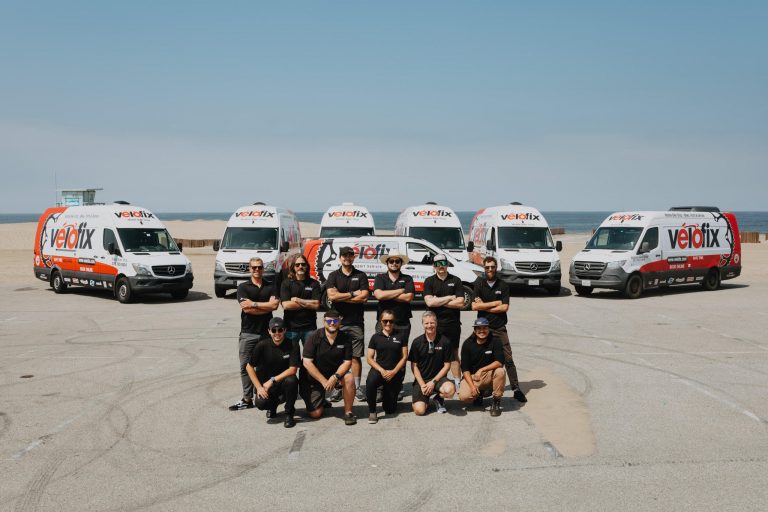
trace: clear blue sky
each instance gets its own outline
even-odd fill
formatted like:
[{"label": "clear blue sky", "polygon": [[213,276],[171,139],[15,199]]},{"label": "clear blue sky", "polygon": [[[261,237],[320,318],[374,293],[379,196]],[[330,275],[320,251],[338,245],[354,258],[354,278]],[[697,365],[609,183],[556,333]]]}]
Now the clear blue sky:
[{"label": "clear blue sky", "polygon": [[103,187],[99,200],[125,199],[158,211],[226,211],[259,200],[301,211],[321,210],[343,201],[354,201],[375,210],[395,210],[430,199],[463,211],[518,200],[545,210],[664,209],[673,204],[714,204],[734,210],[768,210],[768,2],[712,1],[644,2],[321,2],[77,2],[3,2],[0,8],[0,212],[37,212],[54,202],[54,172],[60,187]]}]

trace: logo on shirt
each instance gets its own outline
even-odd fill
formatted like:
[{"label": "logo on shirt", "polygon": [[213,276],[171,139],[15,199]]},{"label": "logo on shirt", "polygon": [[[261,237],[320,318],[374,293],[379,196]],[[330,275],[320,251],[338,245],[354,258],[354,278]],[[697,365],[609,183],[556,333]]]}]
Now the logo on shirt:
[{"label": "logo on shirt", "polygon": [[312,287],[305,287],[304,290],[307,291],[312,291]]},{"label": "logo on shirt", "polygon": [[455,283],[448,283],[447,286],[451,287],[455,286]]},{"label": "logo on shirt", "polygon": [[282,359],[287,359],[289,358],[289,354],[286,354],[282,356],[284,358]]},{"label": "logo on shirt", "polygon": [[342,349],[340,348],[344,348],[344,346],[342,343],[341,345],[337,345],[337,348]]},{"label": "logo on shirt", "polygon": [[499,290],[498,290],[494,292],[496,295],[501,295],[502,292]]},{"label": "logo on shirt", "polygon": [[484,353],[486,354],[492,354],[492,352],[493,351],[489,350]]},{"label": "logo on shirt", "polygon": [[395,339],[394,337],[390,340],[395,343],[401,344],[402,342],[396,338]]}]

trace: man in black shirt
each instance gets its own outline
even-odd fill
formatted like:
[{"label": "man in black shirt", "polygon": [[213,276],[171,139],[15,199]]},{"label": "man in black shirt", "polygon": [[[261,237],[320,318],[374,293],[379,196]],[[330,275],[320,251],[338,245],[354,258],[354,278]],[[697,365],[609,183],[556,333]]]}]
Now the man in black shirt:
[{"label": "man in black shirt", "polygon": [[317,311],[320,307],[321,289],[319,283],[308,275],[309,268],[307,260],[303,255],[296,255],[289,260],[287,277],[282,281],[280,292],[280,300],[285,313],[285,321],[287,330],[286,337],[293,342],[304,344],[309,335],[317,329],[316,321]]},{"label": "man in black shirt", "polygon": [[408,256],[393,253],[381,256],[381,260],[387,267],[387,272],[380,273],[375,277],[373,295],[378,301],[376,332],[380,332],[382,327],[380,323],[382,311],[391,310],[395,315],[394,333],[407,344],[410,338],[412,312],[411,307],[411,302],[414,298],[415,292],[414,282],[411,276],[401,272],[401,266],[408,263]]},{"label": "man in black shirt", "polygon": [[326,392],[339,388],[343,390],[345,421],[346,425],[356,425],[356,416],[351,412],[355,396],[355,389],[354,380],[350,372],[352,357],[352,346],[350,338],[339,327],[341,318],[339,312],[332,309],[324,313],[324,327],[315,331],[307,340],[304,347],[303,364],[300,374],[300,394],[305,402],[308,415],[312,418],[320,418],[324,412]]},{"label": "man in black shirt", "polygon": [[431,311],[427,311],[422,314],[422,323],[424,334],[415,338],[410,349],[408,360],[412,362],[411,367],[414,378],[412,397],[412,407],[415,414],[419,416],[426,414],[430,397],[434,395],[438,414],[447,412],[443,399],[452,397],[455,392],[455,387],[453,382],[446,378],[452,359],[452,353],[450,341],[444,336],[438,337],[436,315]]},{"label": "man in black shirt", "polygon": [[239,353],[241,381],[243,392],[242,400],[228,408],[232,411],[236,411],[253,407],[254,388],[246,369],[246,365],[250,359],[253,348],[261,340],[268,337],[268,323],[272,316],[272,311],[276,310],[279,304],[274,290],[271,284],[263,280],[264,264],[261,258],[254,257],[248,262],[251,273],[251,279],[240,284],[237,289],[237,298],[241,311],[241,328],[239,338]]},{"label": "man in black shirt", "polygon": [[452,351],[451,371],[456,386],[458,387],[461,380],[460,363],[458,354],[461,332],[460,312],[464,307],[464,291],[462,281],[456,276],[449,274],[447,257],[442,254],[436,254],[433,260],[435,275],[429,277],[425,280],[423,293],[425,302],[429,310],[434,312],[437,317],[437,330],[438,336],[445,336],[450,340]]},{"label": "man in black shirt", "polygon": [[259,342],[254,349],[246,369],[252,383],[256,390],[255,406],[261,410],[267,410],[267,419],[276,418],[276,409],[280,403],[285,402],[285,408],[286,416],[284,425],[287,429],[295,426],[294,414],[295,410],[295,402],[298,395],[298,380],[296,376],[300,362],[298,343],[285,339],[285,324],[282,318],[274,317],[269,322],[269,332],[272,339],[264,339]]},{"label": "man in black shirt", "polygon": [[[364,307],[369,295],[369,287],[367,274],[355,268],[353,264],[355,253],[351,247],[345,246],[340,249],[339,254],[341,266],[338,270],[331,272],[325,284],[328,297],[332,302],[333,307],[342,315],[341,331],[345,332],[350,338],[352,343],[352,371],[357,392],[356,398],[363,401],[365,397],[360,386],[362,368],[361,363],[365,348],[364,333]],[[341,392],[334,392],[331,396],[331,401],[339,401]]]},{"label": "man in black shirt", "polygon": [[527,402],[526,395],[520,390],[516,367],[513,359],[511,347],[507,330],[509,302],[510,292],[508,284],[497,277],[497,260],[491,256],[487,256],[483,261],[486,278],[480,277],[474,282],[474,299],[472,303],[472,310],[478,312],[478,318],[488,318],[491,334],[502,342],[505,359],[505,365],[511,389],[514,393],[514,398],[520,402]]},{"label": "man in black shirt", "polygon": [[465,402],[474,402],[478,405],[482,404],[482,391],[492,388],[493,402],[490,409],[490,415],[495,417],[501,414],[500,402],[503,395],[506,375],[503,368],[504,356],[501,342],[490,334],[489,325],[487,318],[477,318],[473,324],[474,333],[464,341],[461,353],[461,364],[463,376],[459,391],[459,399]]}]

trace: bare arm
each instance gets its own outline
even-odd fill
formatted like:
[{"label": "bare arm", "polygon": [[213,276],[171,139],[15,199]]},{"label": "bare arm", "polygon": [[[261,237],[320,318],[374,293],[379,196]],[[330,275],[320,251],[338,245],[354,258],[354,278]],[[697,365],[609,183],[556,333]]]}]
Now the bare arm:
[{"label": "bare arm", "polygon": [[497,306],[496,306],[489,310],[488,311],[492,313],[498,313],[498,314],[507,312],[509,308],[509,304],[501,304]]},{"label": "bare arm", "polygon": [[454,295],[450,295],[441,297],[437,297],[433,295],[426,295],[424,298],[425,302],[428,307],[433,308],[441,307],[447,305],[450,301],[455,299],[457,297]]},{"label": "bare arm", "polygon": [[353,295],[351,299],[346,302],[353,303],[363,303],[367,302],[370,292],[367,290],[360,290]]},{"label": "bare arm", "polygon": [[412,291],[408,293],[403,293],[394,299],[398,302],[403,302],[407,303],[412,301],[414,299],[415,295]]},{"label": "bare arm", "polygon": [[335,288],[328,288],[326,291],[329,299],[334,302],[348,302],[353,298],[353,294],[349,292],[340,292]]},{"label": "bare arm", "polygon": [[473,311],[489,311],[498,306],[502,305],[502,301],[498,300],[490,302],[484,302],[478,297],[472,301],[471,306]]},{"label": "bare arm", "polygon": [[378,300],[391,300],[396,299],[403,294],[403,289],[389,290],[375,289],[372,295]]},{"label": "bare arm", "polygon": [[304,368],[308,371],[309,375],[318,382],[325,387],[327,383],[327,380],[314,364],[312,359],[303,358],[303,364]]}]

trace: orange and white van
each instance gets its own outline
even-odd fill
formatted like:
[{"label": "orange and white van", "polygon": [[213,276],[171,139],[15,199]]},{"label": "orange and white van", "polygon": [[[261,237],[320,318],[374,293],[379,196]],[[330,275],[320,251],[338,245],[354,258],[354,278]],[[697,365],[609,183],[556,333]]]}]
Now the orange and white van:
[{"label": "orange and white van", "polygon": [[375,229],[375,224],[372,216],[368,209],[350,202],[345,202],[340,205],[329,207],[321,219],[319,236],[322,238],[341,237],[371,236],[376,234]]},{"label": "orange and white van", "polygon": [[579,295],[589,295],[596,288],[622,290],[627,298],[638,298],[645,289],[682,284],[698,283],[708,290],[718,289],[721,280],[739,277],[741,270],[741,252],[740,237],[736,217],[731,213],[720,212],[717,207],[679,207],[666,211],[630,211],[613,213],[600,225],[584,249],[576,255],[571,263],[569,280]]},{"label": "orange and white van", "polygon": [[92,205],[48,208],[40,217],[35,235],[34,256],[34,272],[36,277],[49,282],[55,293],[64,293],[70,285],[110,290],[120,302],[127,303],[137,294],[167,292],[177,299],[185,298],[193,284],[192,266],[160,220],[149,210],[122,202],[109,205]]}]

